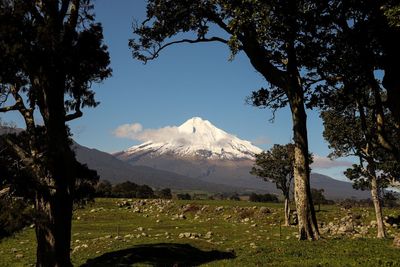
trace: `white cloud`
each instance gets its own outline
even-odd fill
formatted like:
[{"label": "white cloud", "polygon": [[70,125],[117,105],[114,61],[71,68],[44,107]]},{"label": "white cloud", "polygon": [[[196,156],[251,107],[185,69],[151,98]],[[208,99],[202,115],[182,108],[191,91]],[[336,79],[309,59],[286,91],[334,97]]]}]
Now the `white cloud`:
[{"label": "white cloud", "polygon": [[258,137],[251,142],[255,145],[262,145],[271,144],[271,140],[267,137],[263,136],[259,136],[261,137]]},{"label": "white cloud", "polygon": [[173,142],[183,144],[187,144],[187,139],[184,133],[178,131],[178,127],[174,126],[169,126],[157,129],[144,129],[140,123],[134,123],[132,124],[125,124],[118,127],[113,133],[116,137],[125,138],[145,142],[149,141],[156,142]]},{"label": "white cloud", "polygon": [[311,168],[326,169],[337,167],[351,167],[353,163],[349,161],[344,161],[332,160],[326,157],[318,156],[319,155],[314,155],[313,159],[313,163],[311,164]]},{"label": "white cloud", "polygon": [[125,138],[136,139],[135,136],[137,134],[143,130],[143,128],[141,124],[139,123],[135,123],[131,124],[125,124],[118,127],[113,132],[114,135],[121,138]]}]

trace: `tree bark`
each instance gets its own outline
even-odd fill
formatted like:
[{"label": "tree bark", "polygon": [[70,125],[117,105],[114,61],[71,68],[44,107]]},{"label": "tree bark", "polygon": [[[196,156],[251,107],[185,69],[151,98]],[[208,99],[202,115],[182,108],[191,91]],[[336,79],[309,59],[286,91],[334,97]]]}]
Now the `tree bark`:
[{"label": "tree bark", "polygon": [[58,75],[54,75],[54,80],[50,83],[54,85],[43,90],[46,105],[42,106],[41,110],[46,130],[45,136],[46,140],[46,151],[47,161],[45,167],[48,175],[43,182],[48,188],[36,196],[36,208],[40,215],[36,225],[36,234],[38,243],[37,250],[37,259],[36,266],[40,267],[55,266],[72,266],[70,257],[71,227],[75,181],[75,156],[70,147],[70,144],[67,125],[65,125],[64,94],[63,90],[54,90],[54,88],[62,88],[63,79]]},{"label": "tree bark", "polygon": [[290,212],[289,197],[285,196],[285,205],[284,209],[285,215],[285,222],[284,226],[289,226],[290,224]]},{"label": "tree bark", "polygon": [[309,159],[308,149],[307,126],[306,124],[307,118],[304,106],[304,98],[302,88],[298,86],[293,86],[291,91],[288,92],[288,96],[291,110],[292,112],[293,132],[295,147],[294,178],[295,200],[299,226],[299,240],[315,240],[319,239],[319,232],[313,204],[311,196],[310,182]]},{"label": "tree bark", "polygon": [[377,226],[377,238],[384,238],[386,237],[383,220],[382,209],[381,202],[379,198],[379,189],[377,181],[376,175],[372,175],[371,180],[371,194],[375,210]]},{"label": "tree bark", "polygon": [[70,255],[71,229],[72,209],[72,201],[67,198],[63,198],[58,192],[56,195],[49,198],[45,196],[38,194],[36,198],[35,206],[38,216],[36,223],[37,252],[36,254],[37,258],[36,267],[62,266],[72,266]]}]

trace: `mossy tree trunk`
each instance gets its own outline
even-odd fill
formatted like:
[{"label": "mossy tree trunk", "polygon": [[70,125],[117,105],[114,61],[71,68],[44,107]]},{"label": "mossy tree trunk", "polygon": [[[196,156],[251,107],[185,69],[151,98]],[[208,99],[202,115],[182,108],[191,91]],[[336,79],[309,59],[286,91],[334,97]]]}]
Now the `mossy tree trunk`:
[{"label": "mossy tree trunk", "polygon": [[302,88],[294,84],[293,86],[296,90],[291,90],[288,95],[290,106],[292,113],[293,133],[293,137],[295,145],[294,179],[295,202],[299,225],[299,239],[302,240],[308,239],[309,240],[315,240],[319,239],[319,232],[313,204],[311,196],[308,146],[307,129],[307,118],[304,106],[304,98]]}]

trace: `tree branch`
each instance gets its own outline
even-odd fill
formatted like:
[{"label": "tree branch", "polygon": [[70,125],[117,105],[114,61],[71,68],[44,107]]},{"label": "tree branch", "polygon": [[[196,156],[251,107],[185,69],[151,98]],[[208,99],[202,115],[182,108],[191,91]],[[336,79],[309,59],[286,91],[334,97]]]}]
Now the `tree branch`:
[{"label": "tree branch", "polygon": [[0,108],[0,112],[2,113],[19,110],[21,112],[27,111],[26,110],[26,108],[23,102],[23,100],[21,96],[18,93],[19,90],[14,86],[11,86],[11,93],[13,96],[15,100],[15,104],[11,106],[8,106]]},{"label": "tree branch", "polygon": [[78,118],[83,116],[83,114],[81,110],[79,108],[75,113],[69,114],[65,116],[65,122],[67,122]]},{"label": "tree branch", "polygon": [[160,45],[159,48],[151,52],[149,50],[148,52],[150,55],[150,57],[146,57],[146,61],[148,60],[152,60],[158,57],[159,53],[164,49],[172,45],[176,44],[185,43],[189,43],[193,44],[194,43],[213,42],[220,42],[226,44],[228,43],[228,41],[222,38],[218,37],[209,37],[211,38],[206,38],[188,39],[184,39],[176,41],[169,42],[163,45]]},{"label": "tree branch", "polygon": [[78,97],[77,103],[75,105],[75,113],[70,114],[66,115],[64,121],[65,119],[65,122],[73,120],[82,116],[83,114],[80,108],[81,103],[81,99]]},{"label": "tree branch", "polygon": [[10,187],[6,187],[6,188],[0,190],[0,197],[2,197],[4,195],[8,194],[10,190]]},{"label": "tree branch", "polygon": [[68,8],[70,4],[70,0],[63,0],[62,3],[60,10],[60,17],[63,18],[64,18],[68,10]]},{"label": "tree branch", "polygon": [[3,113],[11,111],[15,111],[20,109],[20,105],[17,103],[11,106],[8,106],[0,108],[0,113]]},{"label": "tree branch", "polygon": [[29,154],[24,151],[24,149],[12,141],[8,138],[5,138],[5,142],[12,148],[17,155],[24,163],[25,166],[31,166],[31,165],[33,162],[33,160]]},{"label": "tree branch", "polygon": [[71,5],[70,9],[71,15],[70,13],[70,18],[68,22],[70,29],[75,29],[78,21],[79,15],[80,4],[80,0],[73,0],[70,5]]}]

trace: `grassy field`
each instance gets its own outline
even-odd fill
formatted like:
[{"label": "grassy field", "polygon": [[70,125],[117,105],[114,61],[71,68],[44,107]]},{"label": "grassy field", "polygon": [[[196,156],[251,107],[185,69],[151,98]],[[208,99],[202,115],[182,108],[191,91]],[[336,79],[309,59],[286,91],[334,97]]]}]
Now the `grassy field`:
[{"label": "grassy field", "polygon": [[[120,207],[116,204],[123,202],[118,199],[97,199],[95,203],[75,212],[73,223],[72,259],[75,266],[80,266],[88,262],[87,266],[189,266],[205,264],[203,266],[400,266],[400,250],[392,246],[392,238],[380,240],[374,238],[376,229],[372,227],[362,236],[325,234],[323,239],[313,242],[297,240],[297,227],[279,227],[283,220],[281,204],[265,204],[240,201],[171,201],[151,200],[145,201],[133,200]],[[35,259],[35,241],[33,229],[27,229],[12,237],[0,241],[0,266],[33,266]],[[317,213],[319,223],[327,224],[338,221],[349,214],[356,214],[367,226],[374,218],[373,209],[356,208],[349,210],[344,210],[336,206],[322,206],[321,211]],[[400,231],[391,227],[387,231],[392,237]],[[392,210],[385,210],[386,214],[398,215],[400,211]]]}]

